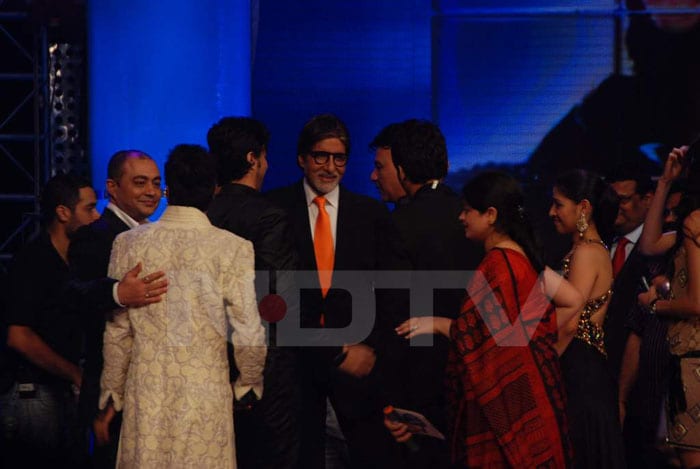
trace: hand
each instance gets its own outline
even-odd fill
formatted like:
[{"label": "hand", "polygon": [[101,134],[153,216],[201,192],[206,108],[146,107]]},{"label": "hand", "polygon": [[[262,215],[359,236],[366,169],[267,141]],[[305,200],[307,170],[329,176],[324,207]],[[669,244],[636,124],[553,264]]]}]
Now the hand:
[{"label": "hand", "polygon": [[406,424],[398,422],[393,422],[385,417],[384,422],[385,427],[390,431],[394,439],[399,443],[403,443],[409,440],[413,435],[409,430],[409,428]]},{"label": "hand", "polygon": [[150,273],[141,279],[137,278],[142,269],[142,264],[140,263],[124,275],[117,288],[117,295],[121,304],[130,307],[139,307],[154,303],[160,302],[163,294],[167,292],[168,281],[165,277],[165,273],[161,271]]},{"label": "hand", "polygon": [[649,290],[638,295],[638,303],[640,306],[649,308],[653,300],[657,299],[657,294],[655,285],[652,284]]},{"label": "hand", "polygon": [[421,317],[413,317],[404,322],[395,329],[396,333],[406,339],[410,339],[419,335],[432,334],[436,333],[434,317],[432,316],[425,316]]},{"label": "hand", "polygon": [[109,427],[111,422],[116,414],[116,412],[111,402],[105,409],[99,412],[93,423],[93,429],[95,436],[96,444],[99,446],[103,446],[110,442]]},{"label": "hand", "polygon": [[683,146],[679,148],[674,148],[669,154],[666,160],[661,178],[664,181],[671,183],[680,177],[683,171],[685,155],[688,149],[688,146]]},{"label": "hand", "polygon": [[363,344],[355,344],[348,346],[344,346],[343,351],[346,355],[346,359],[337,367],[342,371],[355,377],[360,378],[367,376],[373,369],[376,359],[374,351],[371,347]]}]

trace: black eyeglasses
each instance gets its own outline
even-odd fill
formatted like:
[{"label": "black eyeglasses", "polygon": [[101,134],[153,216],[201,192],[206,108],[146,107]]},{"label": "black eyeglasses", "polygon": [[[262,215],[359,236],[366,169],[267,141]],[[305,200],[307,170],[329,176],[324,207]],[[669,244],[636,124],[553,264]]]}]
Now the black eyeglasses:
[{"label": "black eyeglasses", "polygon": [[334,164],[338,167],[342,167],[346,165],[348,159],[348,155],[344,153],[332,153],[325,151],[312,151],[308,153],[313,159],[316,164],[323,165],[327,163],[332,156]]}]

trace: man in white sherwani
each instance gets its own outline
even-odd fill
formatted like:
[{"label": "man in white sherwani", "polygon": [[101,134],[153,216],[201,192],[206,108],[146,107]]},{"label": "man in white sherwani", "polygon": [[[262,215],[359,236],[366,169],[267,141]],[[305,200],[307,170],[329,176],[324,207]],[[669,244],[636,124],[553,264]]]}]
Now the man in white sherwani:
[{"label": "man in white sherwani", "polygon": [[[171,151],[165,169],[169,206],[158,222],[139,226],[118,236],[113,245],[109,274],[119,279],[138,259],[147,271],[162,270],[168,273],[169,289],[162,301],[140,309],[131,309],[118,313],[107,324],[104,337],[104,368],[101,380],[100,409],[110,405],[124,410],[117,466],[128,468],[186,467],[199,468],[235,468],[234,432],[232,418],[232,388],[237,399],[252,391],[259,398],[262,394],[262,374],[266,352],[264,331],[259,318],[254,287],[254,255],[251,243],[229,232],[212,226],[204,212],[212,200],[216,178],[215,162],[203,147],[192,145],[180,145]],[[225,341],[231,325],[236,363],[241,375],[231,387]]]}]

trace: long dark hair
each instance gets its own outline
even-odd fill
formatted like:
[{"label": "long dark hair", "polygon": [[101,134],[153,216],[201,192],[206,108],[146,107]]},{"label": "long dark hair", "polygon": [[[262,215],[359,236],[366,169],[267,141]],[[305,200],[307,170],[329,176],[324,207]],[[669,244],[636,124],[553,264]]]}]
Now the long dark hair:
[{"label": "long dark hair", "polygon": [[471,207],[483,214],[490,207],[494,207],[498,213],[495,225],[496,230],[507,235],[523,249],[535,270],[540,273],[544,268],[544,263],[542,253],[532,228],[526,217],[524,210],[524,195],[521,188],[516,179],[506,173],[489,171],[479,174],[464,186],[462,192],[465,202]]},{"label": "long dark hair", "polygon": [[619,208],[619,197],[612,187],[599,175],[590,171],[579,169],[575,169],[561,174],[556,178],[554,186],[566,197],[578,204],[586,198],[590,203],[592,208],[592,218],[603,241],[610,242],[613,236],[614,224]]}]

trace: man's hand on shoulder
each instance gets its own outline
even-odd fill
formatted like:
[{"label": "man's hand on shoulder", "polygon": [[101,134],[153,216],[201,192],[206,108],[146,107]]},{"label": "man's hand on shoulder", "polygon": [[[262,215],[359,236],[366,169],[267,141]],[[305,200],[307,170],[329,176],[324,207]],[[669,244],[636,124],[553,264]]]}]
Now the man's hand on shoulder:
[{"label": "man's hand on shoulder", "polygon": [[161,296],[167,292],[168,282],[164,272],[160,271],[148,274],[140,279],[138,276],[142,269],[141,262],[133,268],[127,272],[118,284],[117,289],[118,302],[123,305],[129,307],[139,307],[144,306],[161,301]]}]

